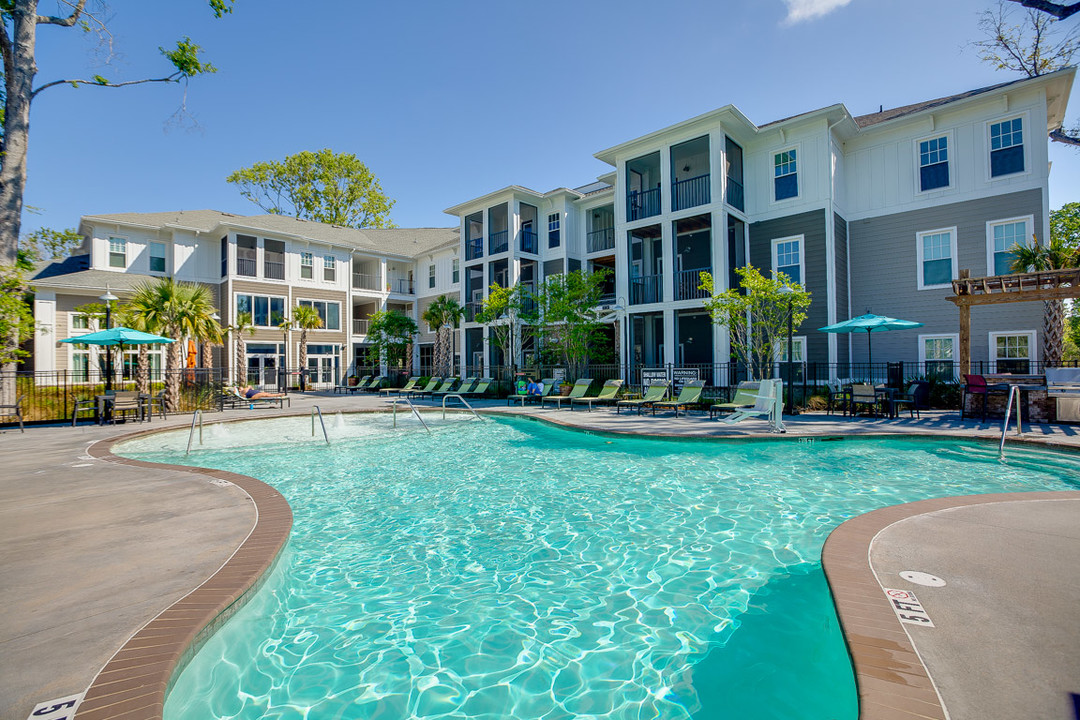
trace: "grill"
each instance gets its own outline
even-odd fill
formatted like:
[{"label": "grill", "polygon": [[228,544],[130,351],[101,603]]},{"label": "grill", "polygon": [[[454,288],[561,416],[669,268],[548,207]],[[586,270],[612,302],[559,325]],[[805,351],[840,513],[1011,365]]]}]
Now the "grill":
[{"label": "grill", "polygon": [[1058,422],[1080,422],[1080,368],[1047,368],[1045,372],[1046,377],[1048,397],[1053,398],[1056,404],[1056,418]]}]

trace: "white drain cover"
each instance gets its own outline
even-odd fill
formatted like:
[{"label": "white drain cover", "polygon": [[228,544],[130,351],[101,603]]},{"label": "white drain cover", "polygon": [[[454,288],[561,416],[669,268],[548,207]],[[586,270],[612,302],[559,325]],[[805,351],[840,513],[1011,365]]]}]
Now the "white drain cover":
[{"label": "white drain cover", "polygon": [[933,587],[942,587],[946,585],[946,580],[927,573],[918,571],[903,571],[899,573],[900,577],[912,583],[924,586]]}]

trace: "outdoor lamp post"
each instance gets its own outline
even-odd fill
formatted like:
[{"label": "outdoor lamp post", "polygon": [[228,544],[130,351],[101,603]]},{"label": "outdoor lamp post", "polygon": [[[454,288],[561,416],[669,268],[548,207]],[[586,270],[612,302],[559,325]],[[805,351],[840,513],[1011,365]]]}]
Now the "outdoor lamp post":
[{"label": "outdoor lamp post", "polygon": [[792,384],[793,378],[793,300],[794,290],[788,285],[784,285],[780,292],[787,297],[788,305],[787,359],[787,381],[788,389],[785,409],[785,413],[789,415],[794,415],[793,392],[793,388]]},{"label": "outdoor lamp post", "polygon": [[[105,330],[111,329],[111,302],[119,300],[119,298],[112,294],[107,283],[106,293],[98,298],[105,302]],[[108,393],[112,391],[112,383],[113,371],[111,346],[106,346],[106,367],[105,392]]]}]

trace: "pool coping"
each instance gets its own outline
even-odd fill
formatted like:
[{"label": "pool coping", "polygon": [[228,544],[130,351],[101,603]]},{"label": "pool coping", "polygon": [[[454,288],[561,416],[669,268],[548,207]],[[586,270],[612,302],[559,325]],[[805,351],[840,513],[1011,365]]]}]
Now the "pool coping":
[{"label": "pool coping", "polygon": [[[141,461],[114,455],[113,446],[137,438],[179,428],[141,430],[94,443],[86,451],[96,459],[151,469],[168,469],[230,482],[247,494],[255,506],[256,520],[246,539],[212,576],[135,632],[96,675],[77,710],[77,720],[162,719],[165,699],[176,678],[200,647],[260,588],[284,552],[292,527],[292,511],[284,497],[273,487],[253,477],[215,469]],[[878,534],[891,525],[908,518],[948,508],[989,503],[1067,497],[1080,499],[1080,491],[1039,491],[936,498],[881,508],[845,521],[831,532],[822,550],[822,562],[854,670],[858,695],[860,720],[946,720],[948,716],[928,672],[910,638],[885,596],[870,561],[870,547]],[[548,417],[483,408],[481,413],[534,420],[590,434],[736,442],[763,439],[790,440],[836,436],[835,432],[815,435],[755,434],[735,437],[686,435],[679,433],[645,433],[586,427]],[[950,437],[987,442],[985,438],[916,431],[906,432],[861,433],[847,437]],[[1010,444],[1029,444],[1076,452],[1076,447],[1037,437],[1009,438]],[[249,422],[268,418],[216,419],[206,424]],[[304,417],[309,413],[294,411],[272,417]],[[348,414],[387,412],[380,409],[361,409]]]}]

